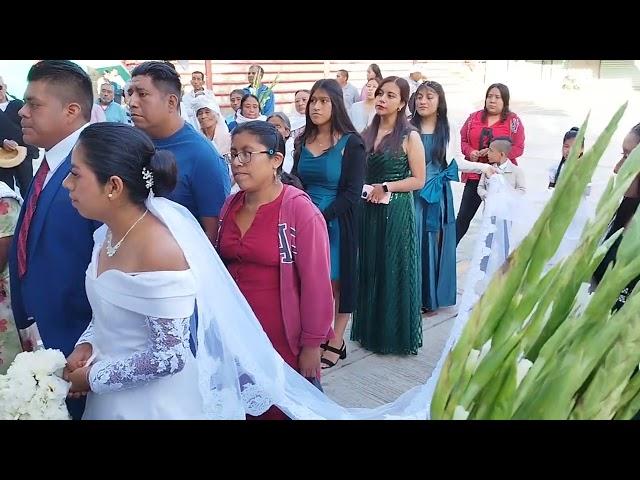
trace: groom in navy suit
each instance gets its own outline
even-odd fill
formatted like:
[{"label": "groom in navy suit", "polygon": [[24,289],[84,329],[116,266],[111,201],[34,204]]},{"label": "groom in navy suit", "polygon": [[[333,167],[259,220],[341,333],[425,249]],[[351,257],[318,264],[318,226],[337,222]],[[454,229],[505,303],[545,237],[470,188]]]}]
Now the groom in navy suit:
[{"label": "groom in navy suit", "polygon": [[[45,149],[45,156],[28,189],[17,224],[9,257],[12,305],[17,328],[23,329],[36,322],[45,348],[60,349],[66,357],[73,351],[75,343],[90,323],[92,313],[85,291],[85,272],[90,262],[93,245],[93,233],[99,224],[82,217],[72,205],[67,191],[60,185],[70,172],[71,152],[81,132],[89,123],[93,100],[92,85],[89,76],[77,65],[68,61],[43,60],[33,65],[27,76],[28,84],[25,94],[25,104],[19,112],[25,142]],[[80,419],[84,408],[84,400],[68,400],[68,407],[74,419]]]}]

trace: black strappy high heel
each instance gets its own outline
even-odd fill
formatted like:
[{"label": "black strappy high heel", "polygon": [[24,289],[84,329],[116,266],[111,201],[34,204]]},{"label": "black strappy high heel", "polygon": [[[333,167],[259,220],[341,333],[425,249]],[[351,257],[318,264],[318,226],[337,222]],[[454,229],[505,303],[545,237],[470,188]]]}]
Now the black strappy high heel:
[{"label": "black strappy high heel", "polygon": [[321,362],[324,366],[320,367],[324,370],[332,367],[336,365],[339,360],[346,359],[347,355],[346,347],[346,343],[343,339],[343,343],[341,348],[337,349],[331,346],[327,343],[320,345],[325,351],[329,351],[339,355],[339,358],[334,362],[331,361],[323,357],[321,358]]}]

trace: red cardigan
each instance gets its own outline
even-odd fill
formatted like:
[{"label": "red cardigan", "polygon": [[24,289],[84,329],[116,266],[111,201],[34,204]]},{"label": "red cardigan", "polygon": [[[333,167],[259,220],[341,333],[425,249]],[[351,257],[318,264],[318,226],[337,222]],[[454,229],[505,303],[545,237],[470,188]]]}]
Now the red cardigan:
[{"label": "red cardigan", "polygon": [[[321,213],[315,206],[307,194],[292,186],[286,185],[279,217],[279,239],[281,252],[280,275],[280,300],[287,339],[293,353],[298,356],[303,346],[318,347],[327,340],[335,336],[332,328],[334,305],[330,274],[330,263],[329,242],[326,223]],[[232,205],[242,199],[245,193],[241,191],[227,198],[221,211],[216,249],[223,230],[227,223],[227,213]]]},{"label": "red cardigan", "polygon": [[[470,155],[473,150],[480,150],[487,147],[486,141],[481,147],[480,142],[483,129],[490,129],[492,133],[491,139],[503,136],[510,137],[513,143],[512,150],[507,157],[517,166],[516,159],[523,154],[525,138],[524,126],[519,118],[515,113],[511,112],[504,121],[499,121],[490,127],[487,126],[487,119],[483,120],[484,109],[471,114],[466,121],[460,130],[461,140],[461,149],[463,154],[467,160],[471,160]],[[481,175],[474,173],[462,173],[462,181],[471,180],[479,180]],[[478,158],[477,162],[488,163],[488,158],[486,156]]]}]

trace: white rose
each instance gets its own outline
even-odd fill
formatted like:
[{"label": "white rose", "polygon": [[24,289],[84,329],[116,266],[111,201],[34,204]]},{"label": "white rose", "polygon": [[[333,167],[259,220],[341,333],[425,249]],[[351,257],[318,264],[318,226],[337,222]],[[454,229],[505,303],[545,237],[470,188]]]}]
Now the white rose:
[{"label": "white rose", "polygon": [[39,350],[32,353],[34,354],[31,360],[31,367],[32,371],[38,380],[63,369],[66,364],[66,360],[63,354],[59,350],[47,349],[45,350]]},{"label": "white rose", "polygon": [[66,398],[70,385],[68,382],[54,375],[46,377],[39,381],[39,387],[43,392],[44,397],[49,401],[54,401],[58,403]]},{"label": "white rose", "polygon": [[31,371],[30,358],[31,352],[23,352],[18,354],[11,365],[7,371],[7,375],[9,379],[26,375],[30,375],[32,370]]},{"label": "white rose", "polygon": [[43,413],[44,413],[44,418],[48,420],[72,420],[65,403],[61,405],[57,405],[53,404],[47,406]]},{"label": "white rose", "polygon": [[32,413],[32,417],[44,420],[65,420],[70,418],[65,402],[51,401],[45,401],[43,402],[33,402],[31,411]]},{"label": "white rose", "polygon": [[45,405],[45,400],[42,396],[42,391],[37,389],[34,394],[29,400],[18,405],[17,412],[20,416],[20,419],[36,419],[40,418],[40,413]]},{"label": "white rose", "polygon": [[11,381],[11,390],[13,398],[19,403],[26,403],[32,398],[36,391],[36,380],[31,374],[12,378]]},{"label": "white rose", "polygon": [[15,417],[17,409],[18,403],[13,395],[4,395],[0,397],[0,401],[2,405],[2,418],[6,418],[11,419]]},{"label": "white rose", "polygon": [[[0,400],[5,396],[10,393],[10,383],[9,378],[5,375],[0,375]],[[0,406],[1,408],[1,404],[0,402]]]}]

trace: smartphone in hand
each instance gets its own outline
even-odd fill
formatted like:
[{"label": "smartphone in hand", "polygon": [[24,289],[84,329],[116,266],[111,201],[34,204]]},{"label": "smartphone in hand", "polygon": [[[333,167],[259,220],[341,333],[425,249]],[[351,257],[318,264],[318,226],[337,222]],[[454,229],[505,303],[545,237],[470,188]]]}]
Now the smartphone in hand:
[{"label": "smartphone in hand", "polygon": [[[368,184],[364,184],[363,187],[362,194],[362,198],[366,200],[373,189],[373,186]],[[391,197],[391,192],[387,192],[380,201],[379,203],[385,204],[389,204]]]}]

